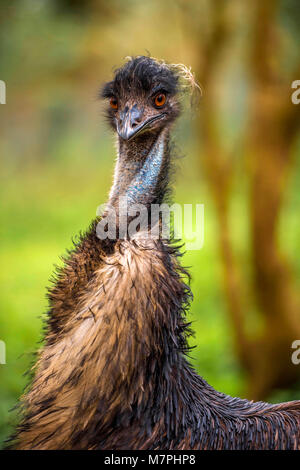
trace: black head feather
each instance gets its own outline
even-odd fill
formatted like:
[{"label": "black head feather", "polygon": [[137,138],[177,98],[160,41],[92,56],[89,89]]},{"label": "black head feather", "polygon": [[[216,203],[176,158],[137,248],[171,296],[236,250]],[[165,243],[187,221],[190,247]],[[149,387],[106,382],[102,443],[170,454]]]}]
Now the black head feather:
[{"label": "black head feather", "polygon": [[165,64],[159,62],[152,58],[144,56],[139,56],[130,59],[124,66],[116,70],[114,79],[104,85],[100,93],[100,98],[109,98],[113,96],[119,97],[124,95],[124,93],[155,93],[162,90],[172,96],[178,92],[179,84],[179,76]]},{"label": "black head feather", "polygon": [[[151,137],[151,133],[157,134],[165,127],[171,125],[179,114],[180,108],[177,95],[180,90],[180,79],[179,72],[176,68],[165,63],[149,57],[143,56],[139,56],[130,59],[120,68],[116,70],[113,80],[105,84],[100,93],[100,97],[109,100],[110,104],[106,110],[106,116],[109,123],[122,139],[137,137],[143,132],[143,138]],[[158,95],[160,101],[156,101]]]}]

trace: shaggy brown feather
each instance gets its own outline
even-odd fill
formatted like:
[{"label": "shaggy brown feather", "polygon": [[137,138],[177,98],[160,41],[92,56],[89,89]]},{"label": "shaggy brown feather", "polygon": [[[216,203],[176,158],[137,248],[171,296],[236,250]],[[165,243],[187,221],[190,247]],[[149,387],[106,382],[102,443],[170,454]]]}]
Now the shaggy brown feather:
[{"label": "shaggy brown feather", "polygon": [[[179,264],[179,251],[174,245],[162,240],[149,240],[141,230],[132,239],[99,240],[96,234],[97,219],[81,238],[67,258],[49,293],[50,308],[44,346],[39,353],[31,386],[21,400],[22,420],[10,444],[17,449],[300,449],[300,401],[273,405],[260,402],[255,403],[218,393],[194,372],[187,359],[189,326],[184,319],[192,294],[186,282],[186,272]],[[155,140],[165,134],[165,145],[152,191],[148,191],[147,182],[137,188],[136,198],[148,198],[147,203],[163,199],[168,181],[170,158],[168,128],[174,117],[172,110],[177,103],[173,102],[169,121],[164,124],[164,132],[157,128],[131,142],[120,141],[119,168],[109,201],[115,204],[119,196],[142,171],[139,156],[145,162]],[[139,73],[132,83],[140,83],[142,79],[146,79],[148,90],[152,85],[146,70],[153,58],[136,58],[121,70],[117,83],[126,83],[132,94],[136,91],[130,86],[131,74]],[[156,85],[161,67],[165,87],[169,79],[174,86],[178,80],[167,73],[165,64],[151,63]],[[110,82],[109,90],[115,89]]]}]

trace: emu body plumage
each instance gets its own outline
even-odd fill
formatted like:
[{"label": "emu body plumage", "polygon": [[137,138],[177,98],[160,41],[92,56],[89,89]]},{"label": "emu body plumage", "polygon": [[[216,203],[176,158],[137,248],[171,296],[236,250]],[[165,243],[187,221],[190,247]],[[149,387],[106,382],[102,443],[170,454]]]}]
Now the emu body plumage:
[{"label": "emu body plumage", "polygon": [[[186,274],[179,262],[179,251],[173,244],[161,239],[146,238],[142,230],[131,237],[121,237],[118,231],[115,239],[100,240],[97,235],[98,218],[75,245],[58,274],[54,285],[49,292],[50,306],[45,344],[39,354],[32,383],[21,401],[23,418],[12,440],[12,447],[19,449],[300,449],[300,401],[272,405],[261,402],[254,403],[217,392],[195,373],[186,357],[189,328],[184,318],[191,298],[190,288],[184,282]],[[107,117],[119,136],[119,152],[114,182],[103,218],[109,220],[113,208],[118,213],[119,198],[126,196],[129,205],[142,203],[149,208],[154,203],[159,204],[164,201],[168,186],[171,157],[169,134],[171,124],[179,113],[178,94],[180,90],[180,81],[175,69],[147,57],[140,57],[130,60],[116,72],[114,80],[103,87],[102,96],[111,102]]]}]

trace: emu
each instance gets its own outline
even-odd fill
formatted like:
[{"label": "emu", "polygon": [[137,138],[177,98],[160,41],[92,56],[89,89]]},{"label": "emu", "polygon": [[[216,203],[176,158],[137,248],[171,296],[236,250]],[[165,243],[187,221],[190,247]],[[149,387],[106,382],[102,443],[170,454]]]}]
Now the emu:
[{"label": "emu", "polygon": [[[121,236],[119,229],[115,238],[100,239],[97,235],[98,217],[75,244],[58,273],[49,294],[50,307],[44,344],[39,352],[31,385],[20,401],[22,419],[10,441],[10,448],[19,449],[221,449],[300,449],[300,400],[277,405],[230,397],[213,389],[190,365],[187,357],[189,328],[185,315],[192,295],[186,281],[186,272],[179,263],[179,250],[175,244],[161,237],[153,239],[140,229],[132,236]],[[107,102],[107,118],[118,135],[118,155],[113,184],[103,219],[108,221],[115,210],[117,228],[120,228],[119,200],[125,196],[130,209],[134,204],[142,204],[148,208],[153,204],[161,204],[167,197],[173,155],[170,140],[170,128],[180,113],[180,94],[182,90],[182,69],[148,57],[130,58],[115,74],[113,80],[104,85],[100,94]]]}]

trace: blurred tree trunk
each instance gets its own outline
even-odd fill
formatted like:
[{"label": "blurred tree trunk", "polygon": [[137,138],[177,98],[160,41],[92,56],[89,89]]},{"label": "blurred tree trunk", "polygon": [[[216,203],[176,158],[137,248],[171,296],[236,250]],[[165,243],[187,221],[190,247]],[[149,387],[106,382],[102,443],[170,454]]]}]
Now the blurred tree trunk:
[{"label": "blurred tree trunk", "polygon": [[254,31],[250,62],[250,72],[253,84],[252,93],[250,97],[251,108],[249,128],[248,155],[250,165],[250,203],[251,233],[255,290],[264,321],[264,333],[255,352],[256,359],[250,382],[249,395],[254,398],[264,397],[274,388],[288,386],[299,378],[299,371],[291,362],[291,342],[300,337],[300,304],[291,270],[278,245],[277,234],[283,197],[288,181],[287,177],[292,165],[291,150],[298,129],[300,113],[296,105],[293,105],[290,98],[293,76],[288,81],[281,78],[281,70],[275,67],[274,53],[278,53],[275,25],[278,1],[270,0],[260,1],[256,0],[254,6]]},{"label": "blurred tree trunk", "polygon": [[181,11],[185,29],[188,33],[191,43],[196,42],[195,46],[197,53],[194,68],[203,90],[203,95],[196,123],[196,131],[199,136],[203,150],[201,154],[201,159],[217,212],[218,233],[220,254],[223,268],[223,286],[227,309],[234,336],[234,346],[238,357],[243,367],[249,372],[252,366],[250,349],[252,345],[246,333],[245,322],[246,308],[244,304],[245,297],[241,275],[236,259],[231,238],[229,215],[230,198],[234,173],[234,165],[231,153],[225,151],[219,135],[217,124],[219,111],[217,105],[217,100],[214,87],[214,79],[217,73],[220,60],[230,32],[229,25],[226,18],[226,0],[216,0],[210,8],[210,26],[209,31],[203,33],[196,22],[191,21],[194,15],[191,10],[192,2],[186,1],[181,2]]},{"label": "blurred tree trunk", "polygon": [[199,128],[199,132],[204,148],[202,159],[206,174],[217,212],[218,234],[221,259],[223,265],[225,297],[227,301],[227,309],[233,329],[236,352],[243,366],[248,369],[250,366],[248,352],[250,345],[245,332],[243,297],[243,288],[231,240],[229,217],[229,209],[232,181],[234,169],[231,153],[226,154],[218,133],[217,124],[218,110],[216,106],[216,98],[213,87],[213,82],[218,66],[220,57],[229,34],[228,24],[225,20],[226,0],[217,0],[211,12],[211,29],[209,39],[201,42],[201,72],[196,75],[201,77],[201,85],[203,89],[203,97],[201,101],[201,113],[196,124]]},{"label": "blurred tree trunk", "polygon": [[287,179],[287,173],[291,166],[291,147],[296,134],[299,111],[290,101],[290,85],[296,74],[289,84],[280,80],[279,71],[270,70],[271,53],[274,36],[273,25],[275,20],[276,2],[255,0],[252,20],[254,31],[250,64],[253,87],[251,102],[251,117],[247,129],[247,153],[251,167],[250,184],[250,223],[254,280],[254,295],[258,302],[263,325],[259,338],[245,330],[250,301],[249,292],[241,278],[242,274],[236,262],[229,224],[229,208],[231,193],[231,185],[235,169],[231,152],[225,151],[217,126],[219,112],[213,84],[218,71],[218,66],[228,39],[232,33],[233,21],[228,15],[228,1],[216,0],[210,7],[210,32],[203,33],[192,20],[191,2],[182,1],[180,5],[185,28],[194,44],[196,39],[197,59],[195,65],[196,74],[203,88],[203,97],[198,120],[196,124],[204,150],[201,156],[217,211],[220,253],[223,267],[224,292],[227,303],[227,309],[234,333],[234,343],[238,357],[248,376],[247,396],[252,399],[262,399],[267,397],[273,389],[288,386],[299,378],[299,371],[291,362],[291,342],[300,336],[300,316],[299,299],[293,285],[293,276],[278,247],[277,234],[282,198]]}]

